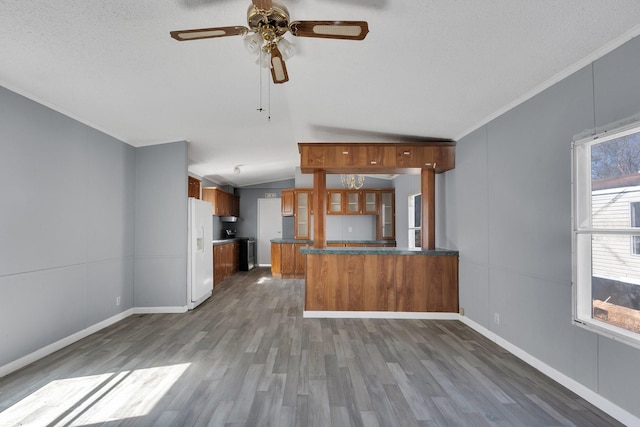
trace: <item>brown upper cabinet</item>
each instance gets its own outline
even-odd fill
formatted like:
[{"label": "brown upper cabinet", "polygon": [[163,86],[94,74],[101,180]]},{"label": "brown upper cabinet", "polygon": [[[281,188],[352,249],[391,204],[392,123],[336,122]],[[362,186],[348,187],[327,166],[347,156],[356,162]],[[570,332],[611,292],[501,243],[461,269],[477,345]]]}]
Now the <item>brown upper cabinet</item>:
[{"label": "brown upper cabinet", "polygon": [[294,189],[288,189],[286,190],[282,190],[281,195],[281,216],[294,216]]},{"label": "brown upper cabinet", "polygon": [[308,239],[311,234],[311,215],[313,214],[311,200],[312,190],[308,188],[297,188],[293,189],[285,189],[281,191],[281,216],[294,216],[294,239]]},{"label": "brown upper cabinet", "polygon": [[340,215],[344,214],[345,207],[344,206],[344,190],[327,190],[327,214],[334,215]]},{"label": "brown upper cabinet", "polygon": [[380,207],[379,203],[381,190],[374,189],[352,190],[329,189],[327,192],[327,215],[378,215],[380,211]]},{"label": "brown upper cabinet", "polygon": [[215,187],[202,187],[202,199],[211,203],[212,203],[212,214],[218,216],[239,216],[239,197]]},{"label": "brown upper cabinet", "polygon": [[333,174],[342,173],[359,173],[363,172],[374,173],[417,173],[420,169],[434,168],[437,174],[455,168],[455,143],[450,141],[436,141],[429,143],[386,144],[382,143],[299,143],[299,149],[301,156],[301,173],[311,173],[315,170],[321,169]]},{"label": "brown upper cabinet", "polygon": [[309,239],[311,235],[311,204],[312,190],[301,190],[297,189],[294,193],[295,214],[294,233],[294,239]]},{"label": "brown upper cabinet", "polygon": [[375,190],[362,190],[362,213],[369,215],[375,215],[379,214],[379,206],[378,202],[379,198],[379,191]]},{"label": "brown upper cabinet", "polygon": [[370,213],[375,215],[376,211],[374,206],[373,212],[365,212],[363,204],[363,196],[364,192],[360,190],[351,190],[329,189],[327,192],[327,215],[358,215]]},{"label": "brown upper cabinet", "polygon": [[200,193],[201,181],[193,177],[189,176],[188,177],[188,197],[197,198],[195,199],[200,199]]},{"label": "brown upper cabinet", "polygon": [[377,236],[378,240],[395,240],[395,190],[384,190],[379,192],[379,213],[377,217]]},{"label": "brown upper cabinet", "polygon": [[345,191],[345,196],[344,213],[347,215],[353,215],[362,214],[362,202],[361,204],[362,196],[362,191]]}]

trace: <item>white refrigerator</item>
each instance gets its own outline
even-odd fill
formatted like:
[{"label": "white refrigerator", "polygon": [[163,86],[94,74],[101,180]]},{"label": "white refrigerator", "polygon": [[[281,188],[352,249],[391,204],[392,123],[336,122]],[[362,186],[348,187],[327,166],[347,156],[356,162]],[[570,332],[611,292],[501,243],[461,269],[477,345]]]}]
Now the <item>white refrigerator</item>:
[{"label": "white refrigerator", "polygon": [[187,307],[190,311],[212,295],[213,285],[213,252],[212,245],[213,241],[212,230],[212,207],[211,203],[202,201],[194,198],[188,198],[188,236],[189,240],[188,245],[187,294]]}]

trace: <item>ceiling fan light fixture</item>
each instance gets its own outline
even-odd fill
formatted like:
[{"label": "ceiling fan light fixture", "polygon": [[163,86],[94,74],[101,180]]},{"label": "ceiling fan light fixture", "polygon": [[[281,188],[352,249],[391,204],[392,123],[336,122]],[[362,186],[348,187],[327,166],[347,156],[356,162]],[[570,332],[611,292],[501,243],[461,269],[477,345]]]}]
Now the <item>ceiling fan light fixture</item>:
[{"label": "ceiling fan light fixture", "polygon": [[263,49],[262,49],[255,62],[255,64],[260,66],[263,68],[270,68],[271,56],[270,52]]},{"label": "ceiling fan light fixture", "polygon": [[260,53],[263,42],[262,37],[257,33],[253,33],[244,37],[244,44],[246,49],[251,53],[257,55]]},{"label": "ceiling fan light fixture", "polygon": [[295,55],[296,51],[296,45],[290,42],[284,38],[281,38],[278,43],[278,47],[282,54],[282,56],[285,61],[289,59]]}]

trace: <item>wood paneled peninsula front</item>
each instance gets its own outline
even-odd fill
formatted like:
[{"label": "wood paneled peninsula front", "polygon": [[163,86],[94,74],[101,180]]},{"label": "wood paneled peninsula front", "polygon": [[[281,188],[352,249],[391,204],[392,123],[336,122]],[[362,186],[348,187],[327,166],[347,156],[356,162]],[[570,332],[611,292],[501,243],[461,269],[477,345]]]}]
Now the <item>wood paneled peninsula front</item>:
[{"label": "wood paneled peninsula front", "polygon": [[378,312],[419,312],[458,313],[458,251],[439,249],[431,250],[376,247],[348,248],[329,247],[322,249],[306,246],[301,248],[299,253],[306,258],[305,312],[351,312],[355,311]]}]

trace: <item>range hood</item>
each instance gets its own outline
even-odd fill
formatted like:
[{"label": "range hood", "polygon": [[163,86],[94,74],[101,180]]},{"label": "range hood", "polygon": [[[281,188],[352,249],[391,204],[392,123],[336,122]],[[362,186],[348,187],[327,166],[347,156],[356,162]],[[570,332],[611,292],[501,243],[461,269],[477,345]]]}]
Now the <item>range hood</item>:
[{"label": "range hood", "polygon": [[233,223],[237,222],[238,218],[237,216],[221,216],[220,219],[221,222],[226,222]]}]

